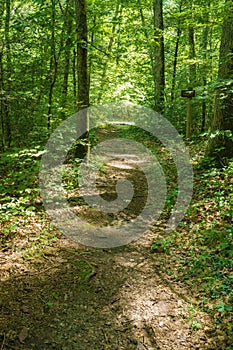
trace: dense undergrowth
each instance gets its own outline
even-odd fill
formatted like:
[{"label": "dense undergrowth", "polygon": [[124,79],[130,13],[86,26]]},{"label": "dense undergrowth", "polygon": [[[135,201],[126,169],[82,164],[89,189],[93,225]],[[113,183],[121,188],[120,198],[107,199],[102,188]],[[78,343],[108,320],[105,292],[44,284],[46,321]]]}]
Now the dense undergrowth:
[{"label": "dense undergrowth", "polygon": [[175,232],[154,242],[151,250],[155,253],[159,253],[163,268],[173,281],[180,281],[188,285],[198,299],[200,308],[210,313],[214,319],[216,326],[223,328],[233,342],[233,324],[232,320],[233,302],[233,220],[232,216],[233,212],[233,161],[221,169],[211,166],[211,159],[203,159],[203,143],[197,145],[191,145],[191,153],[193,154],[194,174],[194,190],[192,202],[186,215]]},{"label": "dense undergrowth", "polygon": [[[193,155],[194,173],[194,190],[192,202],[184,219],[180,224],[176,231],[166,237],[161,230],[162,239],[155,240],[151,250],[159,255],[161,268],[170,276],[171,280],[182,282],[190,287],[199,301],[199,307],[210,313],[214,319],[217,327],[223,326],[229,337],[233,341],[232,307],[233,303],[233,231],[232,222],[233,200],[233,161],[220,170],[212,166],[206,167],[201,166],[203,144],[190,144],[190,151]],[[8,247],[18,233],[19,226],[23,230],[26,222],[32,225],[39,222],[44,223],[38,231],[28,239],[32,242],[21,251],[23,255],[32,259],[47,246],[57,238],[44,212],[40,196],[38,177],[41,156],[43,152],[42,148],[36,147],[32,149],[14,149],[1,154],[0,165],[1,182],[0,186],[1,244],[3,248]],[[165,220],[177,196],[176,175],[174,164],[166,150],[161,149],[159,160],[162,165],[169,164],[165,170],[168,186],[168,194],[165,211],[161,221]],[[150,136],[131,129],[122,127],[119,133],[122,137],[132,138],[151,147],[153,153],[153,147]],[[156,143],[157,151],[160,145]],[[200,328],[203,325],[195,325]]]}]

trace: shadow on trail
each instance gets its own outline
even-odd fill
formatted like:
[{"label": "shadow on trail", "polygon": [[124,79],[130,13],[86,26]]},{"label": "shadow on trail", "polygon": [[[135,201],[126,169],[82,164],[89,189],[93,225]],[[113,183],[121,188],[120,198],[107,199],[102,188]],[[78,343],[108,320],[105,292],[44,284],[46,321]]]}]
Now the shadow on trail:
[{"label": "shadow on trail", "polygon": [[109,253],[98,250],[81,251],[63,248],[59,254],[60,265],[56,263],[32,275],[21,275],[10,278],[1,284],[1,339],[2,349],[22,349],[26,350],[33,349],[62,349],[81,349],[133,349],[137,349],[137,340],[133,337],[128,320],[119,304],[119,291],[126,281],[124,270],[114,265],[114,261]]},{"label": "shadow on trail", "polygon": [[[21,275],[10,278],[1,284],[1,349],[45,350],[49,349],[64,350],[98,350],[113,349],[117,350],[150,349],[214,349],[214,343],[207,346],[205,333],[202,329],[194,333],[188,322],[188,304],[172,292],[155,272],[154,263],[143,253],[147,250],[134,243],[124,247],[105,250],[99,250],[69,246],[65,246],[59,249],[56,258],[39,271],[31,275]],[[206,316],[200,313],[198,317],[204,322],[209,322]]]}]

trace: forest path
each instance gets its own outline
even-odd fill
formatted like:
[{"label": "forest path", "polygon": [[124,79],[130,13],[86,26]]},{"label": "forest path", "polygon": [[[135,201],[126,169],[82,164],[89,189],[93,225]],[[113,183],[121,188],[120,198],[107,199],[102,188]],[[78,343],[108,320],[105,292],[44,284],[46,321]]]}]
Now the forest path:
[{"label": "forest path", "polygon": [[[24,261],[15,259],[16,271],[2,282],[1,291],[2,298],[1,303],[2,315],[0,320],[1,324],[1,349],[47,350],[143,350],[162,349],[177,350],[200,349],[215,349],[219,348],[210,337],[213,326],[207,314],[199,310],[190,292],[177,282],[172,284],[167,277],[161,264],[159,253],[153,254],[149,251],[157,232],[147,231],[139,240],[124,246],[108,249],[97,249],[83,246],[75,243],[63,235],[43,252],[43,260],[34,271],[27,270],[22,273],[17,273],[17,267],[23,266]],[[73,197],[74,211],[78,206]],[[85,216],[91,216],[81,206]],[[124,160],[124,169],[130,169]],[[111,189],[107,194],[113,195]],[[103,215],[99,220],[104,222]]]},{"label": "forest path", "polygon": [[[46,253],[47,263],[36,273],[24,273],[4,283],[2,295],[2,318],[5,322],[0,330],[4,333],[5,345],[2,349],[44,350],[48,349],[65,350],[91,350],[112,349],[118,350],[155,349],[172,349],[176,350],[199,349],[217,349],[218,347],[208,339],[207,334],[211,329],[211,322],[207,315],[196,308],[195,303],[190,293],[177,283],[171,284],[164,274],[160,273],[160,263],[158,255],[148,253],[148,244],[152,239],[149,234],[141,239],[124,247],[105,250],[79,247],[63,236],[59,243],[59,249],[55,247]],[[193,324],[205,325],[198,330]]]}]

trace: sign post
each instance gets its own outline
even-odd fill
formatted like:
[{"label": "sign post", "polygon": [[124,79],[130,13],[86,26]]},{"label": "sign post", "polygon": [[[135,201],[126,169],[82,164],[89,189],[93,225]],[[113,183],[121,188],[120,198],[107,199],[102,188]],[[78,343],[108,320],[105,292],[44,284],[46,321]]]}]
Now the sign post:
[{"label": "sign post", "polygon": [[188,98],[187,112],[186,127],[186,139],[189,140],[190,140],[191,136],[191,132],[192,114],[191,101],[194,96],[195,98],[195,90],[190,89],[188,90],[182,90],[181,92],[181,96],[184,97]]}]

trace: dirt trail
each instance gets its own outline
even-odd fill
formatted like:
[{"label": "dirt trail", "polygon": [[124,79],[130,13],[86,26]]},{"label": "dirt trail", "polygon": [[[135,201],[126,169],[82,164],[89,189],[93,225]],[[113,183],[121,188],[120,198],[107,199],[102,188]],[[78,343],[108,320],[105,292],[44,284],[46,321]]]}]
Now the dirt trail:
[{"label": "dirt trail", "polygon": [[[135,242],[118,248],[106,249],[97,249],[84,247],[73,242],[65,236],[61,236],[53,246],[44,251],[43,262],[37,271],[20,273],[16,269],[12,275],[4,279],[1,285],[0,349],[11,350],[15,349],[32,350],[111,350],[143,350],[162,349],[177,350],[200,349],[221,349],[211,337],[213,325],[206,314],[198,310],[192,297],[191,292],[186,290],[179,284],[174,285],[169,282],[166,275],[161,274],[159,254],[150,254],[150,247],[156,234],[148,231],[145,235]],[[19,267],[25,264],[16,253],[15,264]],[[8,252],[4,251],[2,257],[4,262],[7,258]],[[108,192],[111,200],[111,188]],[[133,213],[138,208],[131,208]],[[73,207],[78,207],[76,202]]]},{"label": "dirt trail", "polygon": [[[172,349],[176,350],[197,349],[218,349],[217,344],[212,343],[207,334],[211,329],[211,323],[207,315],[201,312],[194,311],[193,301],[188,292],[178,285],[171,285],[159,271],[159,256],[148,254],[148,247],[145,242],[149,243],[151,237],[146,237],[125,247],[108,250],[97,250],[78,247],[65,238],[60,241],[60,249],[49,255],[50,264],[47,268],[31,275],[25,274],[14,278],[3,283],[2,314],[1,318],[6,323],[1,325],[3,349],[31,349],[81,350],[122,349],[126,350],[141,349]],[[80,261],[88,263],[91,269],[84,280],[80,280]],[[205,326],[198,330],[194,330],[191,326],[194,320]]]}]

